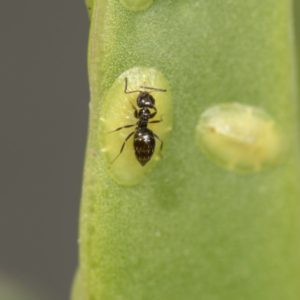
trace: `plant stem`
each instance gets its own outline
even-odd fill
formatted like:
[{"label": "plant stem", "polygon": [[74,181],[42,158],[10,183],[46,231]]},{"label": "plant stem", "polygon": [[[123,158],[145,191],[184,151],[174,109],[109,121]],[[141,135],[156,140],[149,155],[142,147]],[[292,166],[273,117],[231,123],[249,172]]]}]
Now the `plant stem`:
[{"label": "plant stem", "polygon": [[[89,134],[86,157],[80,225],[80,276],[86,300],[201,300],[298,300],[300,296],[300,227],[299,150],[297,124],[294,62],[291,2],[287,0],[226,1],[222,0],[156,0],[147,10],[136,12],[127,10],[118,0],[94,0],[89,45],[89,72],[91,95]],[[162,161],[134,186],[126,187],[116,183],[110,175],[110,167],[106,154],[101,152],[106,131],[99,118],[103,117],[102,109],[107,100],[106,95],[120,74],[134,67],[156,68],[167,78],[171,87],[173,107],[173,129],[167,141]],[[259,107],[270,115],[286,139],[284,157],[275,166],[251,173],[243,174],[220,167],[200,151],[195,140],[195,129],[201,113],[213,105],[230,102]]]}]

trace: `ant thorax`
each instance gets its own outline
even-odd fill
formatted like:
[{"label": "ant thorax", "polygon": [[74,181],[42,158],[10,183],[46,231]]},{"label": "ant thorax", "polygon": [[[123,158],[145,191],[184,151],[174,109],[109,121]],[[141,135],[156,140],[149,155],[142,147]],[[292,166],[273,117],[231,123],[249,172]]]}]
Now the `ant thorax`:
[{"label": "ant thorax", "polygon": [[150,109],[146,108],[148,107],[145,107],[141,108],[138,112],[138,113],[136,117],[141,120],[147,120],[153,117],[153,113],[151,113]]}]

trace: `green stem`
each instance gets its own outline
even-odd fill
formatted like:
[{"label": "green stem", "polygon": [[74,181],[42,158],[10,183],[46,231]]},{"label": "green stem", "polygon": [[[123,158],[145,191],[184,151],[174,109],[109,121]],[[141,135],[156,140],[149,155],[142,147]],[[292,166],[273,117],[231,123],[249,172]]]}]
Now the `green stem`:
[{"label": "green stem", "polygon": [[[297,134],[295,79],[293,68],[293,33],[291,29],[291,3],[287,0],[226,1],[222,0],[157,0],[146,10],[137,12],[128,10],[117,0],[94,0],[91,18],[91,29],[89,47],[89,69],[91,96],[89,135],[85,166],[80,228],[80,288],[76,284],[75,294],[82,293],[84,300],[194,300],[199,299],[230,300],[234,299],[253,300],[298,300],[300,296],[300,265],[299,148]],[[128,187],[116,182],[111,176],[109,158],[101,151],[105,146],[106,127],[99,119],[103,117],[110,122],[108,111],[110,92],[120,74],[134,67],[153,68],[161,72],[167,79],[171,88],[173,111],[173,130],[165,142],[163,157],[149,173],[143,174],[136,185]],[[200,151],[194,136],[200,115],[215,104],[239,101],[242,105],[258,107],[266,112],[280,129],[286,139],[284,155],[277,164],[256,172],[243,173],[220,166]],[[123,108],[121,87],[115,99]],[[228,150],[225,144],[219,151]],[[134,151],[129,144],[127,151]],[[248,149],[240,155],[250,153]]]}]

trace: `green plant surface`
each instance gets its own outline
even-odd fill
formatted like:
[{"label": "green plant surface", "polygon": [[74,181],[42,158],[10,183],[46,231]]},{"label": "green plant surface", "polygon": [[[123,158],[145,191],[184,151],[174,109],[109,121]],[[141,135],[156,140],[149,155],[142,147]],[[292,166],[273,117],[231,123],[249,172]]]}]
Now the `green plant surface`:
[{"label": "green plant surface", "polygon": [[[294,16],[295,24],[294,22],[295,27],[296,39],[297,53],[297,57],[298,69],[299,70],[300,70],[300,2],[298,1],[294,1]],[[299,75],[298,75],[298,86],[299,84]],[[299,72],[298,70],[298,74],[300,73]]]},{"label": "green plant surface", "polygon": [[[89,132],[84,177],[80,224],[80,256],[79,279],[75,285],[73,299],[82,300],[298,300],[300,296],[300,217],[299,156],[294,45],[291,2],[287,0],[253,0],[249,1],[217,0],[156,0],[144,11],[130,11],[117,0],[94,0],[92,10],[88,60],[91,98]],[[121,74],[135,67],[154,68],[163,74],[170,84],[173,109],[173,128],[166,141],[162,160],[135,185],[128,187],[114,181],[110,172],[111,164],[102,148],[107,132],[101,119],[110,89]],[[229,102],[234,102],[259,108],[266,112],[280,129],[284,138],[284,156],[273,166],[244,174],[220,166],[210,157],[201,152],[195,138],[196,127],[201,114],[212,106]],[[133,151],[132,142],[125,146]]]},{"label": "green plant surface", "polygon": [[91,17],[93,9],[94,4],[94,0],[85,0],[86,7],[88,12],[89,17]]}]

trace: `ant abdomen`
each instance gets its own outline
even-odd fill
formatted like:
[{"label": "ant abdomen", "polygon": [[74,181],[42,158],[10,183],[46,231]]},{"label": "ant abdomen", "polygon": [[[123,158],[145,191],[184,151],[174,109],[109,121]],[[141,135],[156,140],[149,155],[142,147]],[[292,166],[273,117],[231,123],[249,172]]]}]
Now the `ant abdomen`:
[{"label": "ant abdomen", "polygon": [[136,158],[142,166],[146,165],[152,157],[155,147],[155,138],[153,132],[147,128],[141,128],[136,130],[134,137],[134,146],[135,154]]}]

